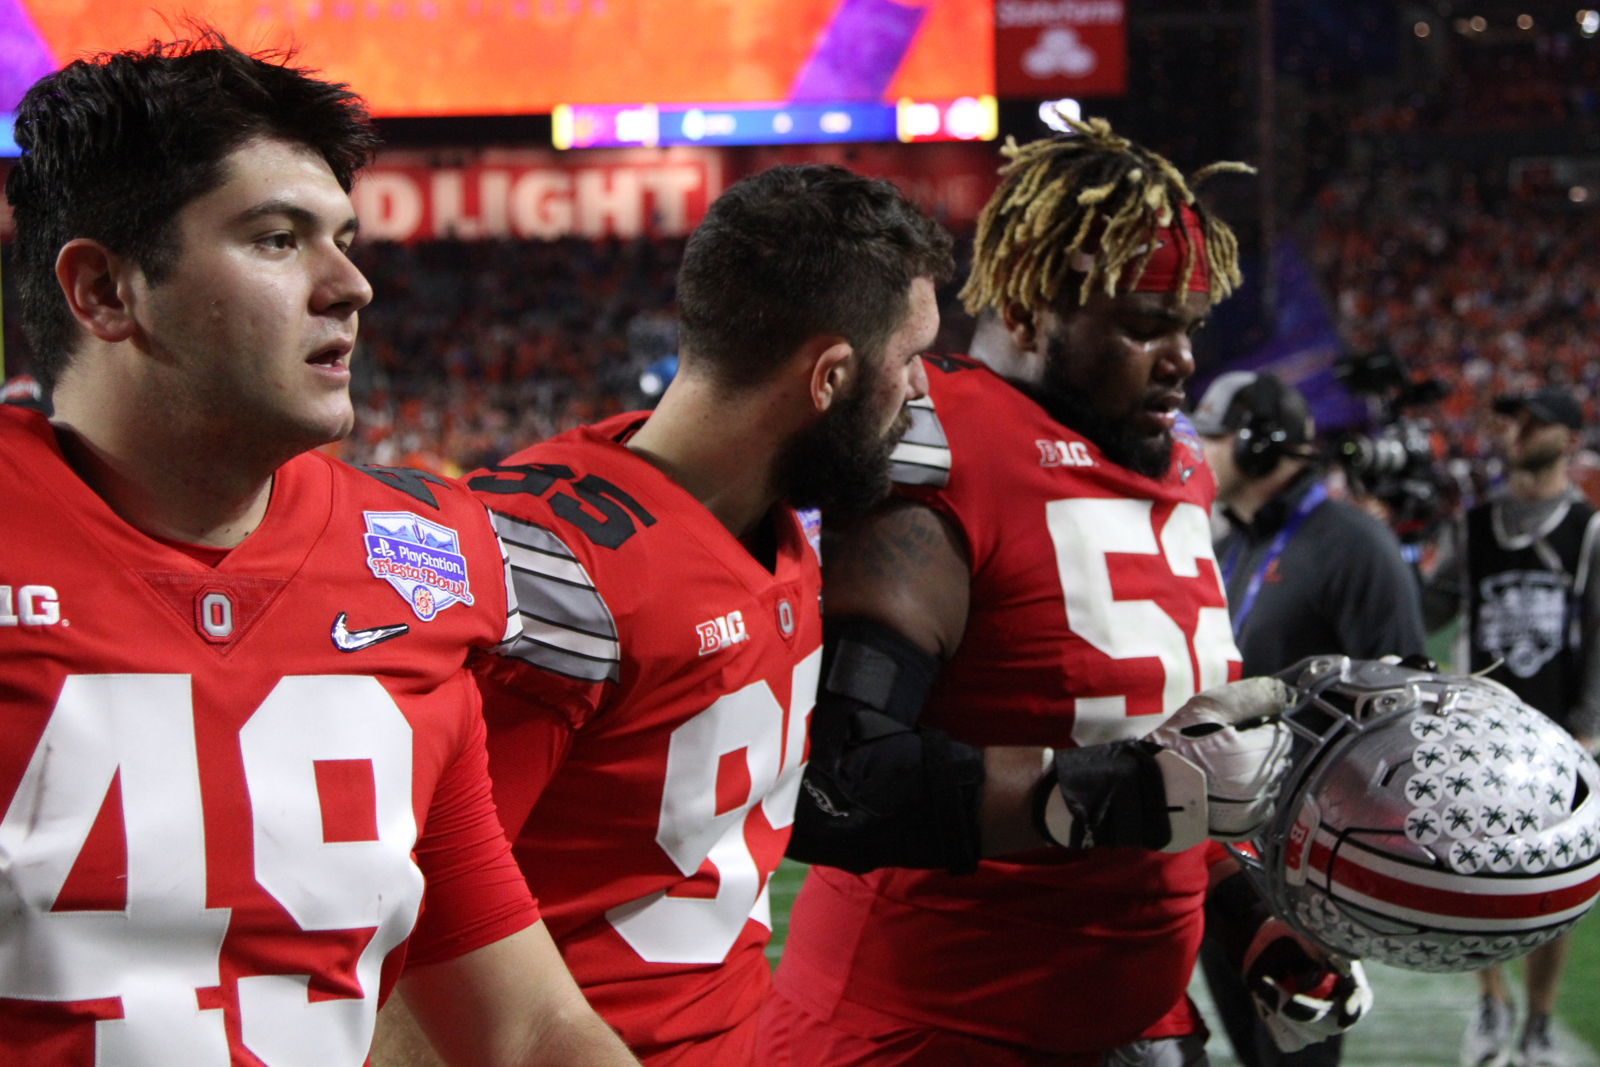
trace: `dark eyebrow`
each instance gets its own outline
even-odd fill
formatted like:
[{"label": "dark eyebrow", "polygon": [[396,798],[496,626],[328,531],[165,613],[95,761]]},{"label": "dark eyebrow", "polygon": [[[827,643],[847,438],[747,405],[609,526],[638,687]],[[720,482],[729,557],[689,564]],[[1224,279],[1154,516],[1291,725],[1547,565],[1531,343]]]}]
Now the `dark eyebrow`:
[{"label": "dark eyebrow", "polygon": [[[265,201],[241,212],[234,220],[236,224],[247,224],[269,216],[278,215],[287,217],[299,226],[310,228],[320,225],[321,217],[313,211],[286,199],[277,198]],[[359,219],[352,213],[336,231],[336,235],[354,235],[359,229]]]}]

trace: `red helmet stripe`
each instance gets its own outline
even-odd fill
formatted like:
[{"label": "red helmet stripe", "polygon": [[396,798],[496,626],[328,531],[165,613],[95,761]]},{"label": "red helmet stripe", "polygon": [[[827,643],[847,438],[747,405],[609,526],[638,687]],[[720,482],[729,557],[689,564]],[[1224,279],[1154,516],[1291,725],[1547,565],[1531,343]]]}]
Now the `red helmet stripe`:
[{"label": "red helmet stripe", "polygon": [[1327,873],[1332,893],[1345,888],[1377,902],[1390,902],[1411,912],[1422,912],[1453,919],[1550,919],[1560,913],[1587,905],[1600,891],[1600,864],[1594,864],[1586,880],[1560,888],[1539,885],[1544,879],[1530,879],[1532,891],[1518,894],[1481,894],[1442,889],[1391,876],[1351,861],[1342,855],[1335,861],[1330,850],[1320,842],[1313,845],[1312,868]]}]

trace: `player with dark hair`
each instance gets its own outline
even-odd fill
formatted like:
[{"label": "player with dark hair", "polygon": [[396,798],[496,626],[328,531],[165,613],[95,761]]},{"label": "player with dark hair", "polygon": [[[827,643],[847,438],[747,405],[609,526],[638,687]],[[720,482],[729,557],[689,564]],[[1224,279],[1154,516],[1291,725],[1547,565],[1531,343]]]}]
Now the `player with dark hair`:
[{"label": "player with dark hair", "polygon": [[[1287,729],[1273,720],[1289,694],[1272,678],[1231,683],[1240,671],[1208,528],[1214,482],[1179,408],[1193,366],[1188,336],[1239,281],[1231,232],[1203,209],[1172,165],[1093,120],[1068,135],[1005,150],[1011,161],[980,221],[967,307],[998,311],[1015,346],[1043,368],[1038,383],[1010,382],[969,359],[928,357],[929,393],[895,457],[896,497],[828,543],[826,639],[812,744],[789,854],[816,864],[801,891],[760,1033],[764,1064],[1071,1065],[1204,1063],[1203,1027],[1183,994],[1196,957],[1209,881],[1229,872],[1211,859],[1204,838],[1246,839],[1262,826],[1287,755]],[[1242,964],[1253,964],[1286,935],[1236,882],[1220,902]],[[1340,1018],[1329,1003],[1300,1018]]]},{"label": "player with dark hair", "polygon": [[90,1065],[363,1064],[380,1004],[397,983],[454,1063],[509,1065],[635,1063],[587,1005],[566,972],[510,855],[492,808],[479,706],[465,658],[516,637],[517,623],[501,550],[481,506],[464,490],[416,472],[344,466],[310,450],[350,431],[349,357],[370,287],[346,255],[357,226],[347,190],[375,141],[359,98],[270,56],[248,56],[209,32],[195,40],[77,61],[32,87],[15,122],[22,157],[10,176],[24,321],[56,414],[0,408],[0,544],[0,673],[6,688],[0,755],[0,1062]]},{"label": "player with dark hair", "polygon": [[480,660],[496,800],[517,858],[574,975],[596,1008],[648,1064],[752,1064],[757,1011],[769,988],[767,883],[788,842],[821,660],[817,509],[833,517],[870,506],[889,492],[889,455],[926,383],[920,355],[938,331],[935,286],[952,272],[950,238],[886,182],[864,179],[836,166],[777,167],[733,185],[718,198],[687,244],[679,280],[681,369],[653,413],[626,414],[548,440],[470,478],[509,550],[524,633],[501,654]]}]

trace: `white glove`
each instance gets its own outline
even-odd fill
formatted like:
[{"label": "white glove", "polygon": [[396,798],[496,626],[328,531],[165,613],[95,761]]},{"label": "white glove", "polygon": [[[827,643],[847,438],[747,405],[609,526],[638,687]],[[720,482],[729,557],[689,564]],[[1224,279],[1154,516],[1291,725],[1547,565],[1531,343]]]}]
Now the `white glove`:
[{"label": "white glove", "polygon": [[1156,757],[1165,782],[1173,839],[1164,851],[1176,852],[1193,846],[1206,836],[1229,841],[1251,840],[1269,821],[1280,779],[1289,766],[1292,733],[1277,717],[1295,704],[1294,690],[1274,677],[1257,677],[1212,688],[1193,697],[1147,738],[1164,749]]},{"label": "white glove", "polygon": [[1276,918],[1262,925],[1247,953],[1244,966],[1246,984],[1258,1014],[1280,1050],[1288,1054],[1347,1031],[1358,1022],[1373,1005],[1373,994],[1360,962],[1326,954],[1310,946]]}]

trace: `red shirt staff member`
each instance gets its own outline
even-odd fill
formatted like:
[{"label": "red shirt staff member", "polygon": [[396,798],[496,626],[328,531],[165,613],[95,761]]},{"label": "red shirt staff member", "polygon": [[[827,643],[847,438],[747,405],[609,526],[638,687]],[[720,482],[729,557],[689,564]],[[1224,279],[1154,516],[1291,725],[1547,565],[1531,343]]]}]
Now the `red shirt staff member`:
[{"label": "red shirt staff member", "polygon": [[[929,396],[896,456],[901,496],[827,547],[827,650],[813,743],[791,854],[817,863],[798,898],[762,1035],[765,1063],[1098,1065],[1111,1054],[1147,1064],[1204,1060],[1197,1019],[1182,995],[1195,959],[1210,873],[1201,841],[1208,833],[1247,837],[1264,818],[1287,745],[1282,726],[1245,728],[1244,721],[1282,708],[1282,687],[1263,679],[1222,687],[1239,669],[1208,531],[1213,479],[1178,411],[1192,366],[1188,335],[1237,281],[1231,233],[1199,208],[1172,165],[1093,122],[1069,136],[1018,148],[980,225],[968,307],[998,307],[1018,349],[1042,358],[1040,385],[1009,383],[969,360],[929,358]],[[1240,961],[1259,955],[1263,916],[1230,895]]]},{"label": "red shirt staff member", "polygon": [[55,422],[33,412],[0,412],[0,543],[5,544],[0,669],[6,690],[0,748],[0,1062],[98,1065],[363,1064],[380,1002],[399,986],[453,1062],[501,1065],[635,1063],[573,985],[510,858],[490,802],[482,724],[465,657],[514,636],[502,556],[482,508],[460,489],[409,471],[357,470],[310,451],[351,430],[348,363],[369,285],[346,255],[357,226],[347,189],[375,142],[359,100],[347,91],[204,34],[201,40],[75,62],[29,90],[16,119],[23,154],[6,187],[15,212],[22,311],[40,375],[54,388]]}]

